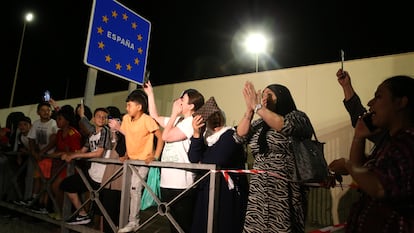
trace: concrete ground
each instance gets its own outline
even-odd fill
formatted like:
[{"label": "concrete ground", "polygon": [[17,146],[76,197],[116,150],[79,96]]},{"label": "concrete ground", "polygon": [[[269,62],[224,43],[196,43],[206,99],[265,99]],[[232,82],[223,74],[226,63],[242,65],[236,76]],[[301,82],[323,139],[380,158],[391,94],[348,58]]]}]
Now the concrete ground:
[{"label": "concrete ground", "polygon": [[[49,218],[44,215],[39,217],[37,214],[31,214],[25,213],[19,209],[20,210],[13,210],[4,206],[4,204],[0,206],[0,233],[61,233],[61,227],[52,220],[46,219],[47,221],[41,218]],[[145,225],[137,232],[144,233],[170,233],[169,222],[167,218],[160,216],[156,216],[152,221]],[[155,208],[150,208],[146,210],[141,212],[143,222],[152,216],[155,212]],[[323,226],[312,226],[308,224],[306,228],[306,232],[310,232],[313,230],[321,228]],[[94,230],[94,228],[98,229],[97,224],[91,223],[87,226],[91,229],[91,232],[99,232],[98,230]],[[69,232],[79,232],[74,230],[69,230]]]},{"label": "concrete ground", "polygon": [[[9,207],[14,204],[8,204],[3,202],[0,208],[0,233],[57,233],[61,232],[61,228],[58,222],[50,218],[46,215],[37,214],[30,212],[25,212],[19,207],[14,209]],[[138,232],[147,233],[170,233],[169,223],[166,217],[157,216],[148,223],[144,225]],[[95,221],[87,225],[90,230],[83,228],[69,230],[69,232],[99,232],[99,224]],[[141,212],[141,217],[143,222],[155,214],[155,208],[150,208]]]}]

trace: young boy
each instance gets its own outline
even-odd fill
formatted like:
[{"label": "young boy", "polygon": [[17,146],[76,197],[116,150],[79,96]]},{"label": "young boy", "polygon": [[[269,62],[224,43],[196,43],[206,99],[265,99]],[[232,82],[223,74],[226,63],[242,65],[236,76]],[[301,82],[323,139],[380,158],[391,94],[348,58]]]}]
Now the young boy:
[{"label": "young boy", "polygon": [[[32,126],[32,122],[30,118],[26,116],[22,116],[18,122],[18,126],[19,132],[15,144],[18,144],[14,147],[17,148],[17,152],[16,161],[19,167],[19,171],[21,169],[25,162],[27,162],[27,171],[26,176],[24,182],[24,193],[23,197],[27,197],[31,194],[33,186],[32,179],[33,181],[33,163],[30,157],[30,150],[28,134]],[[21,202],[18,204],[26,204],[26,202]]]},{"label": "young boy", "polygon": [[[19,189],[20,192],[24,192],[21,200],[14,200],[13,203],[20,205],[27,205],[25,198],[32,198],[33,166],[32,160],[30,157],[29,138],[27,137],[29,132],[32,125],[30,117],[24,116],[20,116],[17,121],[17,130],[18,128],[16,139],[14,145],[12,145],[16,150],[13,156],[7,156],[8,159],[4,165],[5,167],[0,166],[0,170],[4,175],[4,179],[5,183],[4,188],[6,196],[6,200],[11,200],[19,197],[19,195],[14,188],[6,188],[10,187],[12,180],[8,175],[16,176]],[[2,172],[6,172],[5,174]]]},{"label": "young boy", "polygon": [[[42,186],[41,178],[50,179],[51,177],[52,159],[44,156],[45,155],[53,153],[56,145],[56,134],[58,130],[57,124],[55,120],[51,118],[52,111],[51,106],[48,102],[43,102],[38,104],[37,109],[37,113],[41,119],[34,121],[28,135],[30,151],[32,155],[36,160],[40,169],[35,171],[34,177],[33,198],[36,200],[42,190],[46,190]],[[49,212],[46,210],[48,199],[47,193],[44,191],[39,200],[38,206],[32,204],[35,202],[29,200],[28,204],[30,205],[33,212],[45,214]]]},{"label": "young boy", "polygon": [[29,138],[28,137],[29,132],[32,126],[32,123],[30,118],[26,116],[24,116],[19,119],[18,124],[19,133],[17,137],[17,147],[17,152],[18,150],[17,158],[17,162],[20,166],[25,158],[24,157],[30,154]]},{"label": "young boy", "polygon": [[[158,159],[163,148],[164,143],[162,139],[162,134],[156,121],[147,114],[148,108],[148,103],[146,94],[141,90],[136,89],[129,94],[126,100],[127,104],[126,106],[127,114],[124,115],[121,125],[115,120],[110,120],[109,124],[111,128],[119,129],[120,132],[125,135],[126,147],[126,155],[121,158],[121,162],[127,159],[144,161],[148,164],[155,159]],[[141,195],[143,186],[141,181],[137,175],[132,171],[130,194],[130,206],[129,221],[127,225],[117,231],[120,232],[134,232],[138,229],[139,223],[139,212],[141,205]],[[146,166],[136,166],[140,176],[145,179],[148,173],[149,168]],[[154,152],[154,135],[156,138],[157,143]]]},{"label": "young boy", "polygon": [[[65,153],[61,154],[61,159],[70,162],[75,159],[84,158],[82,159],[97,158],[109,158],[109,154],[111,149],[110,131],[107,126],[108,112],[106,108],[97,108],[94,112],[92,120],[95,126],[95,130],[94,133],[90,134],[87,141],[80,151]],[[85,209],[81,208],[82,203],[81,202],[78,193],[88,192],[87,186],[84,183],[79,173],[77,173],[64,179],[60,185],[60,189],[66,193],[73,205],[77,210],[79,209],[78,215],[73,218],[68,220],[66,223],[71,225],[84,224],[91,222],[91,218],[87,213]],[[105,164],[92,161],[91,166],[85,174],[91,186],[94,190],[98,189],[100,186],[105,168]],[[82,117],[81,121],[83,120],[87,121],[83,111],[84,111],[83,107],[79,107],[78,112]]]},{"label": "young boy", "polygon": [[17,151],[22,153],[25,154],[29,154],[30,147],[29,144],[29,140],[28,136],[31,128],[32,128],[32,121],[29,116],[24,116],[19,119],[19,122],[17,126],[20,132],[20,133],[17,137]]}]

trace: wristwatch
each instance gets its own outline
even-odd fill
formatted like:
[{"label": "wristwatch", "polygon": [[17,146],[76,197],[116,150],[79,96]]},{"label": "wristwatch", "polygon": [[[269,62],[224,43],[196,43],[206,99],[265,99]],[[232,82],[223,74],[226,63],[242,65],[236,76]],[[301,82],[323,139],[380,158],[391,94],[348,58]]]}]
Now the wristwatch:
[{"label": "wristwatch", "polygon": [[256,112],[262,108],[262,104],[259,103],[258,105],[257,103],[254,109],[254,113],[258,113]]}]

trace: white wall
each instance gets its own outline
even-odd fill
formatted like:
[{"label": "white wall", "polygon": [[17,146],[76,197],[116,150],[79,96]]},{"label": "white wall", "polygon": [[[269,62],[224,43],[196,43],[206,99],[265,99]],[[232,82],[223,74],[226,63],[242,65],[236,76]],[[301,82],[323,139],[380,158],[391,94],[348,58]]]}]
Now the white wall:
[{"label": "white wall", "polygon": [[[157,87],[156,91],[157,102],[160,113],[169,114],[171,106],[171,100],[179,96],[184,89],[191,88],[198,89],[204,96],[206,100],[211,96],[215,97],[218,104],[226,113],[227,119],[227,124],[232,125],[237,124],[243,115],[245,107],[243,97],[241,91],[245,81],[249,80],[253,82],[257,89],[262,89],[268,85],[274,83],[279,83],[285,85],[290,89],[295,100],[298,108],[306,112],[310,117],[316,130],[322,130],[331,126],[349,122],[349,118],[342,104],[343,96],[342,88],[338,84],[335,74],[340,66],[339,62],[325,64],[277,70],[254,73],[188,82]],[[345,62],[344,67],[351,75],[353,85],[365,104],[372,98],[376,88],[383,80],[391,76],[399,74],[414,75],[414,53],[408,53],[396,55],[372,58],[349,61]]]},{"label": "white wall", "polygon": [[[222,77],[153,87],[155,94],[159,113],[163,115],[169,115],[173,99],[178,97],[182,91],[188,88],[194,88],[199,90],[207,100],[210,96],[214,96],[218,104],[226,113],[228,125],[236,125],[243,115],[245,107],[241,90],[246,80],[252,81],[257,89],[262,89],[270,84],[277,83],[285,85],[289,88],[296,102],[297,107],[307,113],[311,119],[318,134],[322,134],[324,130],[332,131],[332,126],[342,125],[349,122],[349,118],[342,104],[343,92],[336,79],[335,74],[340,66],[339,62],[277,70]],[[414,52],[387,56],[345,61],[344,68],[350,72],[353,84],[362,99],[363,103],[367,103],[372,96],[378,84],[388,77],[399,74],[414,75]],[[100,95],[96,95],[91,107],[92,111],[97,107],[105,107],[111,105],[118,106],[124,113],[125,109],[125,101],[128,91],[124,91]],[[36,104],[16,107],[8,109],[0,109],[0,124],[5,127],[7,115],[14,111],[22,111],[34,120],[38,118],[36,111]],[[74,106],[79,103],[80,98],[57,101],[59,105],[70,104]]]}]

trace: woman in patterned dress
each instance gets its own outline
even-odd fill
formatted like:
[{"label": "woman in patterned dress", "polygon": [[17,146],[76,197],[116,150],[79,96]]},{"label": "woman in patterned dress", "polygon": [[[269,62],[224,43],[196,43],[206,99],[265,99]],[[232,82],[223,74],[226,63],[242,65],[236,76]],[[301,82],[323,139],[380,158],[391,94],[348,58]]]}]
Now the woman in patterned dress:
[{"label": "woman in patterned dress", "polygon": [[[294,136],[305,138],[309,138],[313,135],[311,125],[305,113],[297,109],[289,90],[284,86],[277,84],[273,84],[266,87],[263,92],[257,91],[251,82],[246,82],[243,92],[247,108],[244,116],[237,127],[237,132],[239,140],[247,142],[254,157],[253,169],[267,171],[263,173],[251,175],[248,202],[243,232],[289,232],[305,232],[305,219],[307,200],[307,188],[299,183],[291,182],[294,178],[295,172],[294,158],[289,137]],[[254,114],[258,114],[260,118],[251,122]],[[273,174],[276,174],[284,178],[276,178]]]}]

